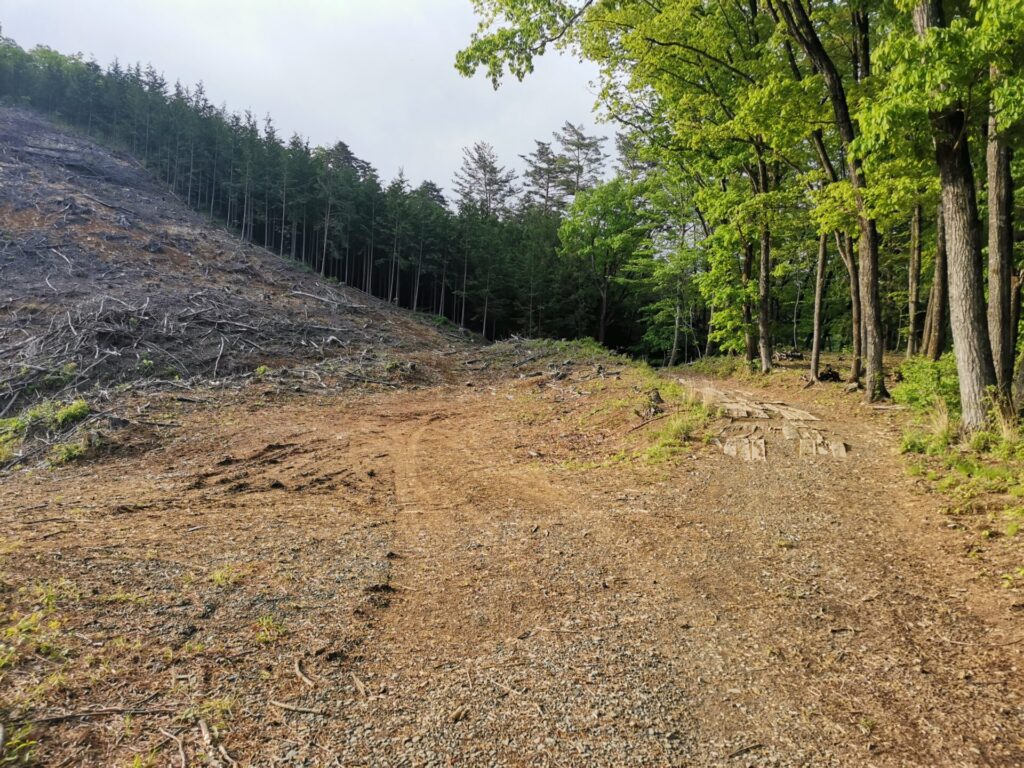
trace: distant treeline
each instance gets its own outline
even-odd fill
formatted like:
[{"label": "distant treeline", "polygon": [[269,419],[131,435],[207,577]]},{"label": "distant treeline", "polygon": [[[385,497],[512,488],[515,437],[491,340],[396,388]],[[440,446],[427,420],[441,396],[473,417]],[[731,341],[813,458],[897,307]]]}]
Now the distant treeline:
[{"label": "distant treeline", "polygon": [[[467,149],[449,196],[429,180],[413,189],[402,174],[387,183],[342,141],[330,147],[313,147],[299,135],[283,141],[269,116],[260,122],[251,113],[237,114],[210,103],[203,86],[170,85],[153,67],[111,65],[105,69],[79,55],[64,55],[42,46],[26,52],[10,39],[0,39],[0,100],[41,110],[136,156],[192,208],[240,233],[242,238],[302,262],[316,272],[408,308],[434,314],[493,339],[516,333],[565,337],[598,336],[602,301],[600,281],[586,279],[575,259],[560,254],[558,231],[565,212],[579,192],[598,184],[606,160],[599,141],[568,122],[549,142],[539,142],[524,159],[528,170],[521,180],[502,167],[490,146],[481,142]],[[634,346],[644,334],[639,318],[620,312],[614,342]]]}]

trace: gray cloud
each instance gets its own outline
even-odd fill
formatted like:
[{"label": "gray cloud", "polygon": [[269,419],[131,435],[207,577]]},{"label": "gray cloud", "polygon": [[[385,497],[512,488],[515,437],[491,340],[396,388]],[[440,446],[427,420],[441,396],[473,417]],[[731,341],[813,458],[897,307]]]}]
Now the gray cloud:
[{"label": "gray cloud", "polygon": [[519,167],[518,154],[531,150],[533,139],[545,139],[566,120],[594,126],[590,111],[595,98],[589,85],[597,70],[568,56],[546,55],[524,84],[511,80],[495,92],[483,75],[467,80],[453,70],[454,52],[466,43],[475,26],[470,0],[177,0],[0,0],[2,31],[26,48],[42,43],[65,53],[82,52],[105,65],[117,57],[124,63],[151,63],[172,82],[177,78],[187,85],[202,80],[211,100],[238,112],[248,108],[260,117],[271,113],[280,134],[300,133],[319,145],[341,139],[389,179],[402,167],[414,184],[429,178],[447,188],[461,158],[461,148],[481,139],[493,144],[506,165]]}]

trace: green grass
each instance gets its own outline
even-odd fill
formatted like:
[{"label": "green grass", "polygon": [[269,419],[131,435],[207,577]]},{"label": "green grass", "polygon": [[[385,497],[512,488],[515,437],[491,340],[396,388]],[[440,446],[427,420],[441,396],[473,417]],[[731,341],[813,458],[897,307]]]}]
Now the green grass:
[{"label": "green grass", "polygon": [[720,355],[706,357],[700,360],[689,363],[685,366],[688,371],[717,378],[747,378],[754,374],[755,370],[752,364],[748,364],[744,357],[737,355]]},{"label": "green grass", "polygon": [[265,614],[257,619],[256,623],[257,633],[257,642],[264,644],[270,644],[275,642],[287,635],[288,630],[284,621],[269,614]]},{"label": "green grass", "polygon": [[74,462],[86,455],[86,449],[81,443],[67,443],[55,446],[49,457],[49,462],[51,466],[59,466]]},{"label": "green grass", "polygon": [[[64,431],[87,418],[92,412],[91,406],[84,399],[78,399],[68,403],[62,403],[55,401],[43,401],[27,409],[17,416],[0,419],[0,464],[10,461],[26,438],[37,432],[57,432]],[[50,458],[51,464],[60,464],[79,459],[85,452],[85,447],[81,445],[68,444],[59,446],[52,452]]]},{"label": "green grass", "polygon": [[654,434],[652,443],[641,451],[641,455],[650,463],[660,463],[668,460],[680,453],[692,439],[706,427],[715,416],[704,403],[692,402],[683,410],[670,416]]}]

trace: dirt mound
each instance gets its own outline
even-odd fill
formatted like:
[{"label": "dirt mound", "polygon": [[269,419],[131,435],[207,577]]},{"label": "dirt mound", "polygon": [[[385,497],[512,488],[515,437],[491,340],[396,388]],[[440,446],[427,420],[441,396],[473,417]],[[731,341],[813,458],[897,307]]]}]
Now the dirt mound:
[{"label": "dirt mound", "polygon": [[133,159],[57,127],[32,112],[0,108],[0,416],[14,413],[34,401],[119,383],[185,382],[229,376],[258,368],[330,363],[362,369],[412,352],[445,348],[453,341],[434,326],[360,292],[326,282],[297,263],[239,241],[234,234],[188,209]]}]

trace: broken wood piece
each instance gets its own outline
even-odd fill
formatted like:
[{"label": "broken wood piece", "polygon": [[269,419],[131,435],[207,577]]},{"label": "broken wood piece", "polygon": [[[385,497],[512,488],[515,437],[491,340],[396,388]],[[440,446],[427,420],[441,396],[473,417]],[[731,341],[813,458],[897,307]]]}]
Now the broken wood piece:
[{"label": "broken wood piece", "polygon": [[324,710],[304,707],[290,704],[274,700],[270,700],[270,704],[275,707],[283,710],[291,712],[323,716],[327,713]]},{"label": "broken wood piece", "polygon": [[316,684],[302,671],[300,658],[296,657],[294,661],[294,671],[301,681],[306,685],[313,688]]}]

